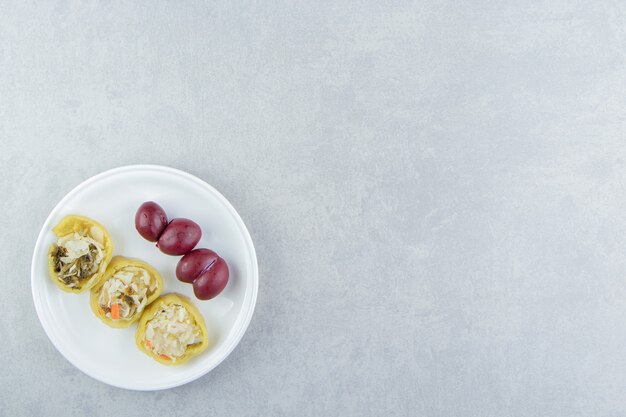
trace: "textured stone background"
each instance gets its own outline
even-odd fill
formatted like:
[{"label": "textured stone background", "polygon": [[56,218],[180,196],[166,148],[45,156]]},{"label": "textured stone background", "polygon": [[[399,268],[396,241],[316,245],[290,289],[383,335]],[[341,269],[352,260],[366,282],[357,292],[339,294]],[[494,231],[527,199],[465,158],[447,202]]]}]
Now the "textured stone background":
[{"label": "textured stone background", "polygon": [[[0,415],[103,416],[259,416],[624,416],[626,411],[626,6],[622,1],[435,1],[386,3],[378,1],[149,1],[40,2],[0,0],[0,223],[0,337]],[[57,201],[81,180],[112,167],[136,163],[164,164],[189,171],[215,186],[235,205],[249,228],[259,254],[260,290],[256,313],[242,342],[216,370],[189,385],[162,392],[140,393],[111,388],[80,373],[53,348],[37,319],[30,294],[30,258],[40,226]]]}]

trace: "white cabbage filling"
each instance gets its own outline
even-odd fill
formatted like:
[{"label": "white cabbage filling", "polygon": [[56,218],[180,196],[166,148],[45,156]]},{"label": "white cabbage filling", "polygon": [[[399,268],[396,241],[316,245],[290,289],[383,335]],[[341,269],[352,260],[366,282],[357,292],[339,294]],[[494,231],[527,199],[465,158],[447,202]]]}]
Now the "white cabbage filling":
[{"label": "white cabbage filling", "polygon": [[112,277],[105,281],[100,290],[98,301],[100,307],[104,312],[106,317],[112,318],[111,311],[111,305],[117,304],[120,320],[128,320],[141,313],[147,304],[148,298],[156,292],[157,283],[155,279],[143,268],[132,266],[126,266],[114,273]]},{"label": "white cabbage filling", "polygon": [[[101,242],[85,234],[75,232],[58,238],[56,245],[57,249],[55,255],[55,269],[58,274],[58,279],[70,288],[80,288],[81,280],[92,277],[97,271],[104,257],[104,248]],[[102,233],[97,227],[92,227],[89,232],[97,238],[103,239]]]},{"label": "white cabbage filling", "polygon": [[145,334],[146,346],[158,355],[165,355],[173,361],[184,355],[189,345],[191,345],[201,342],[201,329],[196,323],[193,317],[184,306],[177,304],[162,305],[162,307],[152,319],[148,321]]}]

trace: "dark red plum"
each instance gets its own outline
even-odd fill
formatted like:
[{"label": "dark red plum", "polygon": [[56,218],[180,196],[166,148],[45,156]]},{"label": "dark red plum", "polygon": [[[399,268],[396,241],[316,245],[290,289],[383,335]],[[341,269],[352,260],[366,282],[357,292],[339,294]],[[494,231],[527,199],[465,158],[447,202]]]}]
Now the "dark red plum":
[{"label": "dark red plum", "polygon": [[163,253],[175,256],[182,255],[192,250],[200,240],[202,233],[200,226],[191,220],[183,218],[176,218],[169,223],[158,239],[157,246]]}]

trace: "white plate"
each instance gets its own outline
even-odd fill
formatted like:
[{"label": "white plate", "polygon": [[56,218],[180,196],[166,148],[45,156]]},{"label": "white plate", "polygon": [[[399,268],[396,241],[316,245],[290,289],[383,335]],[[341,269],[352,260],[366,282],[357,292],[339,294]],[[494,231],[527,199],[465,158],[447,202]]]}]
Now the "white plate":
[{"label": "white plate", "polygon": [[[33,255],[31,277],[33,299],[40,320],[50,340],[66,359],[86,374],[105,383],[122,388],[138,390],[158,390],[182,385],[203,376],[227,357],[241,339],[249,323],[255,307],[258,287],[258,268],[254,246],[245,225],[235,210],[221,194],[205,182],[187,173],[167,167],[148,165],[133,165],[106,171],[83,182],[66,195],[52,211],[41,229]],[[94,316],[89,305],[89,291],[76,295],[61,291],[50,278],[47,267],[47,251],[55,237],[51,229],[67,214],[79,214],[95,219],[109,231],[115,247],[114,254],[142,259],[155,267],[163,275],[164,285],[163,294],[177,292],[189,297],[203,314],[213,343],[203,354],[180,366],[163,366],[137,349],[134,342],[136,324],[127,329],[114,329],[107,326]],[[136,231],[134,225],[135,212],[142,202],[150,200],[156,201],[164,208],[169,218],[184,217],[192,219],[201,226],[203,234],[198,246],[213,249],[227,261],[230,273],[229,283],[223,292],[212,300],[200,301],[194,297],[191,285],[179,282],[175,276],[175,267],[180,258],[162,254],[153,243],[144,240]]]}]

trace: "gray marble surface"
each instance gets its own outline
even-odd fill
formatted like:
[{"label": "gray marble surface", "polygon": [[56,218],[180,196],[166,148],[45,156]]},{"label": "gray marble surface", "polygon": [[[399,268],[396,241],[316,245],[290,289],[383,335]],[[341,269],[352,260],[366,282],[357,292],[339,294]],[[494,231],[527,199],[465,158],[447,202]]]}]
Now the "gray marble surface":
[{"label": "gray marble surface", "polygon": [[[262,416],[626,416],[626,76],[626,3],[617,1],[435,1],[425,2],[335,1],[41,2],[0,0],[0,203],[2,211],[0,242],[0,337],[0,416]],[[136,163],[163,164],[189,171],[215,186],[233,203],[250,229],[259,257],[260,283],[257,309],[243,341],[217,369],[191,384],[167,391],[142,393],[113,388],[87,377],[65,360],[49,342],[36,316],[30,292],[30,262],[36,236],[46,216],[61,197],[84,179],[109,168]]]}]

